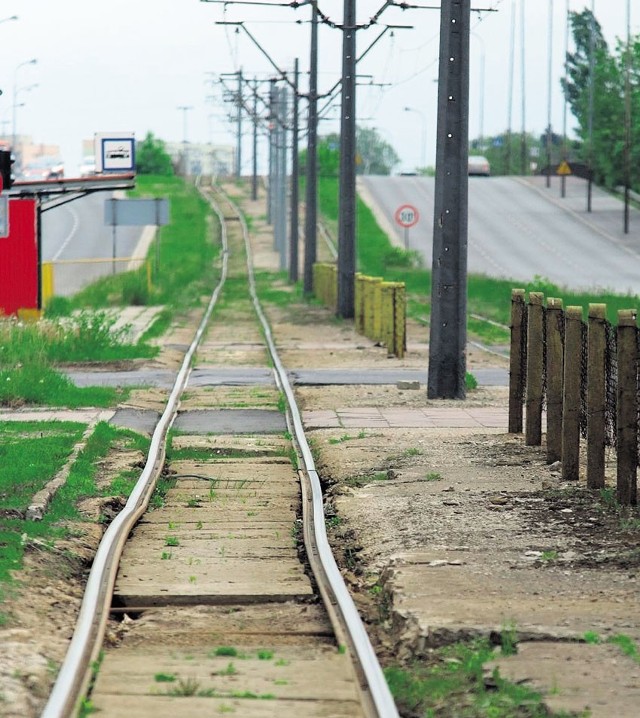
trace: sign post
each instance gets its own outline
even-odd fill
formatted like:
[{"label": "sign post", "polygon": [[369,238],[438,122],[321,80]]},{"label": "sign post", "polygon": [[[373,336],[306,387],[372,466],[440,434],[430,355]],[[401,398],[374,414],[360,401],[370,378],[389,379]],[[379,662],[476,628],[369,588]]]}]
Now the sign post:
[{"label": "sign post", "polygon": [[404,242],[405,250],[409,249],[409,229],[417,224],[420,216],[417,208],[409,204],[404,204],[396,209],[394,216],[396,223],[404,228]]}]

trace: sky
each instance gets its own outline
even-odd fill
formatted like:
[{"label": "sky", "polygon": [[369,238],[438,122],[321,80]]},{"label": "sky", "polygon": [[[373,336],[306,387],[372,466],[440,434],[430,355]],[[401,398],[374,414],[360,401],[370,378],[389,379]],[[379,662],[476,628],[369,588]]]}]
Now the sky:
[{"label": "sky", "polygon": [[[0,0],[0,44],[5,58],[0,69],[0,121],[3,133],[16,133],[31,135],[35,142],[60,145],[68,176],[74,175],[81,158],[82,139],[91,139],[96,132],[134,131],[140,139],[149,131],[166,141],[188,141],[235,144],[235,125],[228,121],[230,107],[223,102],[220,76],[242,69],[246,77],[268,80],[276,72],[243,29],[216,23],[240,21],[280,69],[291,72],[295,58],[299,57],[302,89],[306,89],[309,56],[310,8],[273,7],[185,0]],[[515,20],[511,127],[518,132],[522,124],[521,12],[524,16],[526,130],[540,135],[546,126],[549,107],[549,42],[551,38],[551,115],[554,131],[562,131],[564,106],[560,88],[563,67],[567,5],[577,12],[592,4],[573,0],[472,0],[472,8],[496,10],[471,13],[470,137],[502,133],[508,127],[512,14]],[[394,147],[402,160],[398,170],[434,163],[435,145],[439,23],[439,0],[426,0],[420,9],[387,8],[375,26],[357,31],[357,55],[362,54],[387,24],[413,27],[387,31],[358,65],[357,123],[375,129]],[[326,92],[340,76],[342,32],[322,24],[319,31],[319,92]],[[627,0],[595,0],[595,14],[611,46],[626,35]],[[366,24],[385,0],[357,0],[357,24]],[[319,0],[319,9],[337,23],[342,21],[343,0]],[[339,107],[337,103],[320,126],[321,135],[338,130]],[[640,7],[632,0],[631,31],[640,33]],[[244,137],[245,174],[250,172],[250,137]],[[549,5],[552,9],[552,33],[549,29]],[[262,150],[259,171],[265,170]],[[569,115],[569,132],[576,123]]]}]

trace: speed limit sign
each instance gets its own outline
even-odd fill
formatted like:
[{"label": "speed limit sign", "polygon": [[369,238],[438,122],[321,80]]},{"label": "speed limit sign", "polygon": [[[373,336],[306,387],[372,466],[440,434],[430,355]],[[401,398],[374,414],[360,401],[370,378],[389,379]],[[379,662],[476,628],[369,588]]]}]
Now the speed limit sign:
[{"label": "speed limit sign", "polygon": [[401,227],[408,228],[415,226],[419,220],[419,212],[415,207],[409,204],[402,204],[395,212],[395,220]]}]

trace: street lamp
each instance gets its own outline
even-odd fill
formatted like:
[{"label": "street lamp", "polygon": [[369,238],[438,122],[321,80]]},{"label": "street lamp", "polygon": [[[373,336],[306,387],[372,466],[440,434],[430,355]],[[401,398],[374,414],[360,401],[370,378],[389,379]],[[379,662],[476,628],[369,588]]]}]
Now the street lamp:
[{"label": "street lamp", "polygon": [[419,115],[421,119],[421,152],[422,170],[426,169],[426,128],[427,124],[426,119],[424,113],[416,108],[410,107],[404,107],[404,112],[413,112]]},{"label": "street lamp", "polygon": [[183,112],[183,148],[185,168],[184,174],[186,179],[189,174],[188,140],[187,139],[187,115],[188,111],[194,108],[191,106],[178,106],[177,109]]},{"label": "street lamp", "polygon": [[479,41],[481,50],[480,69],[480,73],[479,82],[480,86],[479,99],[479,138],[481,147],[484,145],[484,106],[485,84],[485,46],[483,40],[478,33],[471,31],[474,38]]},{"label": "street lamp", "polygon": [[12,108],[13,112],[12,123],[12,151],[17,154],[16,149],[17,132],[16,125],[17,95],[18,91],[17,84],[17,75],[20,68],[25,66],[37,64],[37,59],[33,58],[33,59],[25,61],[17,65],[14,71],[13,94],[13,104]]}]

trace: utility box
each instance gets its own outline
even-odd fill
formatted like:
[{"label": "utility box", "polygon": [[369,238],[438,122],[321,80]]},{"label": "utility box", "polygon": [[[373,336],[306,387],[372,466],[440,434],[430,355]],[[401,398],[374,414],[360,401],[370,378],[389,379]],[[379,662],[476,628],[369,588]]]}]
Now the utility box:
[{"label": "utility box", "polygon": [[37,213],[37,199],[14,199],[10,198],[8,202],[8,236],[0,239],[0,313],[7,315],[15,314],[22,309],[39,309],[38,252]]}]

